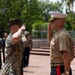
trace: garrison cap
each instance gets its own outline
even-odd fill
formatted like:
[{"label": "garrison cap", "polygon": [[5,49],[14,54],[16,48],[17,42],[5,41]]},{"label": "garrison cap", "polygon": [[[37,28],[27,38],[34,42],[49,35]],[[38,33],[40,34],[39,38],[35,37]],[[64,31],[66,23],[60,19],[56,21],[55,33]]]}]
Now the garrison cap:
[{"label": "garrison cap", "polygon": [[67,18],[67,16],[69,15],[65,14],[58,12],[56,12],[52,11],[48,13],[51,15],[51,19],[49,20],[53,20],[55,18]]},{"label": "garrison cap", "polygon": [[24,34],[27,35],[30,33],[27,31],[25,31]]},{"label": "garrison cap", "polygon": [[13,18],[15,19],[10,19],[8,23],[8,25],[9,27],[13,25],[23,26],[22,25],[21,19],[17,18]]}]

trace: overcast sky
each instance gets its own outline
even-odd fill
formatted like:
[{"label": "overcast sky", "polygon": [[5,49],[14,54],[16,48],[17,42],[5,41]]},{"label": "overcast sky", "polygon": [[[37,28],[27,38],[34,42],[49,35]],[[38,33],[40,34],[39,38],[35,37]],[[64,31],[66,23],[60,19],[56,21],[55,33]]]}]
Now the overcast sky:
[{"label": "overcast sky", "polygon": [[61,0],[51,0],[49,1],[56,2]]}]

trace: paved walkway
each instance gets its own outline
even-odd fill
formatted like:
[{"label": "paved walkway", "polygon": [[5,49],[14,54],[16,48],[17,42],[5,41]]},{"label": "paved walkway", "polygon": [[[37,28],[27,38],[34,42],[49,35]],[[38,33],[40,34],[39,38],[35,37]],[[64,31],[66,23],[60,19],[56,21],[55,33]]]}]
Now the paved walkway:
[{"label": "paved walkway", "polygon": [[24,75],[50,75],[50,71],[49,60],[49,56],[45,56],[37,55],[30,55],[30,59],[29,66],[25,68],[24,69]]},{"label": "paved walkway", "polygon": [[[25,68],[24,69],[24,75],[50,75],[50,71],[49,60],[50,60],[49,56],[45,56],[35,55],[30,55],[30,59],[29,66]],[[73,75],[75,75],[75,58],[72,62],[72,67],[71,65],[72,69]]]},{"label": "paved walkway", "polygon": [[[50,56],[49,56],[49,49],[33,49],[33,51],[32,50],[30,56],[29,66],[28,67],[24,68],[24,75],[50,75]],[[72,72],[73,72],[73,75],[75,75],[75,59],[72,61],[72,64],[71,67],[72,67]],[[43,51],[43,52],[42,52]],[[43,54],[42,54],[43,53]]]},{"label": "paved walkway", "polygon": [[[36,55],[34,51],[33,54],[31,51],[30,57],[29,66],[24,68],[23,71],[24,75],[50,75],[50,66],[49,61],[50,63],[49,59],[50,61],[50,56],[49,55],[43,55],[37,53]],[[72,62],[72,66],[71,64],[73,75],[75,75],[75,58]],[[43,50],[43,49],[39,50],[41,49],[36,49],[36,52],[38,50],[42,51]],[[44,51],[43,52],[46,52],[46,53],[47,54],[48,48],[47,50],[46,49],[45,48],[46,51]],[[35,50],[34,48],[33,50]]]}]

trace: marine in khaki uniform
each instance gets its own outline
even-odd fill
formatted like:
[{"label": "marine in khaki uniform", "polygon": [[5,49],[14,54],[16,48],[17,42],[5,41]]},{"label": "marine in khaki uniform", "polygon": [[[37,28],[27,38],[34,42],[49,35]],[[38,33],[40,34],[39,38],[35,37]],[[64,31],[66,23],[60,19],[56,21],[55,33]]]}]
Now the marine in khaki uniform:
[{"label": "marine in khaki uniform", "polygon": [[2,75],[22,75],[23,74],[21,69],[23,68],[21,67],[22,65],[22,59],[23,49],[23,45],[21,41],[21,34],[25,29],[24,25],[23,27],[21,22],[20,19],[12,19],[9,21],[9,25],[10,33],[7,38],[5,44],[5,63],[2,69],[1,74]]},{"label": "marine in khaki uniform", "polygon": [[30,33],[27,31],[25,31],[24,34],[24,45],[25,47],[23,57],[23,67],[24,67],[28,66],[29,62],[29,60],[30,50],[32,50],[32,47],[33,43],[31,38],[30,37]]},{"label": "marine in khaki uniform", "polygon": [[[68,14],[63,14],[59,12],[50,12],[51,16],[51,21],[49,25],[48,32],[48,37],[50,44],[50,59],[51,71],[50,75],[72,75],[72,71],[70,65],[71,67],[71,61],[73,60],[74,56],[74,45],[72,40],[71,37],[67,31],[64,27],[65,22],[67,15]],[[54,30],[55,32],[53,35]]]}]

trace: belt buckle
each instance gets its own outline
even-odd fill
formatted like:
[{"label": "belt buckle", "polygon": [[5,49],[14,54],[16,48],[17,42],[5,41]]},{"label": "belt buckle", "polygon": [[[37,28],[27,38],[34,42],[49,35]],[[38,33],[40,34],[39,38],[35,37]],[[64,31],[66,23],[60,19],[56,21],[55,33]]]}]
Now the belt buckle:
[{"label": "belt buckle", "polygon": [[64,64],[62,63],[51,63],[51,66],[55,67],[58,66],[62,66]]}]

